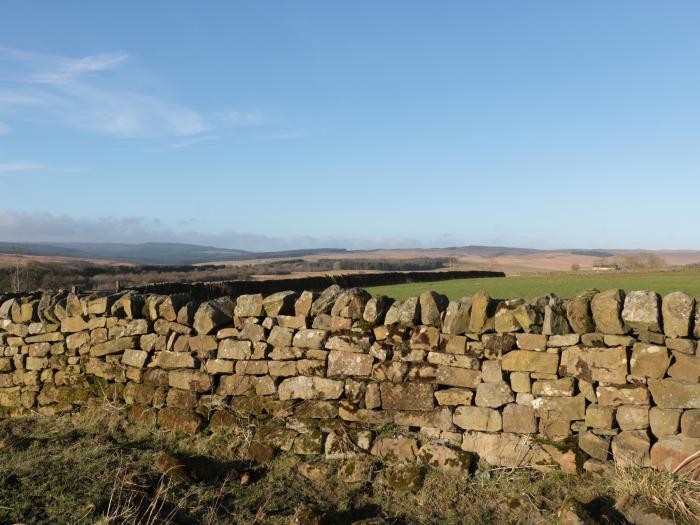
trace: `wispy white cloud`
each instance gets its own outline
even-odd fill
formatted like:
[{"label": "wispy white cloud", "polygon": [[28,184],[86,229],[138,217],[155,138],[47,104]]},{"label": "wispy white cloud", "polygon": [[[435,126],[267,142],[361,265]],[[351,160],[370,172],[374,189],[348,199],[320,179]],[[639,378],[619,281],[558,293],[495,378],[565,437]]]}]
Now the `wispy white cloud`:
[{"label": "wispy white cloud", "polygon": [[0,135],[6,135],[10,133],[10,129],[9,126],[8,126],[2,122],[0,122]]},{"label": "wispy white cloud", "polygon": [[24,172],[29,172],[43,170],[47,168],[44,164],[28,161],[9,161],[7,162],[0,162],[0,174],[6,174]]},{"label": "wispy white cloud", "polygon": [[297,130],[293,130],[275,133],[268,135],[263,138],[266,140],[275,141],[298,140],[308,138],[311,134],[308,130],[304,129]]},{"label": "wispy white cloud", "polygon": [[[205,114],[193,108],[167,100],[154,88],[148,89],[149,83],[125,65],[131,62],[129,55],[122,53],[104,53],[75,58],[31,52],[0,46],[0,108],[0,112],[37,121],[47,121],[92,132],[126,138],[183,138],[200,136],[216,129],[254,125],[262,122],[262,113],[253,111],[231,111]],[[134,90],[133,85],[142,85],[142,89]]]}]

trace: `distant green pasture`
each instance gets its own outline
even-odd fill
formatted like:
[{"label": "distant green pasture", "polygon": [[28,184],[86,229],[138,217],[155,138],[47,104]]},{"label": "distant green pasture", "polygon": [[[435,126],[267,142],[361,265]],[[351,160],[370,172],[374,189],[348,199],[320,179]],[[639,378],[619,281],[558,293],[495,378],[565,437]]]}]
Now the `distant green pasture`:
[{"label": "distant green pasture", "polygon": [[594,288],[601,290],[620,288],[628,291],[632,290],[651,289],[663,295],[675,291],[683,291],[700,298],[700,271],[668,271],[666,272],[651,272],[584,274],[569,273],[519,276],[496,278],[462,279],[445,281],[380,286],[367,288],[372,294],[383,294],[400,300],[417,295],[427,290],[432,290],[446,295],[451,299],[457,299],[480,290],[486,290],[492,298],[531,298],[550,293],[554,293],[563,298],[573,297],[585,289]]}]

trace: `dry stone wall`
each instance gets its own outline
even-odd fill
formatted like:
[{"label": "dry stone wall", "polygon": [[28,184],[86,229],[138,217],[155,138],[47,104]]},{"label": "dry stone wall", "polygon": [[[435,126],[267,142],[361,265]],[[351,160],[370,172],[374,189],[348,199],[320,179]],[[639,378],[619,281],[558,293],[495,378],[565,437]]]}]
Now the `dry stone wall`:
[{"label": "dry stone wall", "polygon": [[[400,302],[383,296],[371,297],[365,290],[331,287],[322,292],[285,292],[224,297],[199,303],[184,295],[38,293],[0,299],[0,417],[66,413],[109,400],[123,405],[131,421],[184,433],[213,432],[255,417],[255,446],[277,447],[304,455],[324,454],[330,460],[365,454],[402,463],[423,462],[454,474],[466,470],[476,454],[495,466],[560,465],[567,470],[615,457],[621,463],[672,469],[700,450],[700,303],[680,291],[663,297],[651,291],[588,291],[567,302],[552,295],[530,300],[495,300],[482,292],[455,302],[432,291]],[[557,441],[573,443],[578,452],[563,452]]]}]

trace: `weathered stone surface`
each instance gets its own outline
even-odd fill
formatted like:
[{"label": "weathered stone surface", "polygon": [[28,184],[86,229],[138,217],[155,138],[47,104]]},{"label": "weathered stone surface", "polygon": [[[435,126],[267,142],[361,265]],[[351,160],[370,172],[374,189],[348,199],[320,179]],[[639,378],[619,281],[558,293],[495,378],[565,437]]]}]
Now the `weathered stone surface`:
[{"label": "weathered stone surface", "polygon": [[682,462],[690,456],[700,450],[700,438],[691,438],[679,435],[660,438],[652,447],[650,457],[650,464],[655,468],[661,470],[673,471]]},{"label": "weathered stone surface", "polygon": [[591,404],[586,409],[585,423],[587,427],[598,429],[611,429],[613,425],[614,415],[614,409],[610,406]]},{"label": "weathered stone surface", "polygon": [[516,404],[509,404],[504,407],[502,414],[503,422],[503,431],[509,433],[532,434],[537,432],[537,423],[533,407]]},{"label": "weathered stone surface", "polygon": [[612,450],[613,456],[617,464],[623,467],[632,466],[638,466],[645,467],[650,466],[650,440],[646,431],[638,430],[627,430],[621,432],[612,438]]},{"label": "weathered stone surface", "polygon": [[598,403],[607,406],[619,406],[624,404],[645,405],[649,405],[649,392],[645,387],[626,386],[599,386],[596,391]]},{"label": "weathered stone surface", "polygon": [[427,291],[419,296],[419,300],[421,316],[421,325],[441,327],[441,317],[448,305],[449,301],[447,297],[432,291]]},{"label": "weathered stone surface", "polygon": [[488,294],[481,290],[473,295],[470,315],[469,332],[474,333],[481,333],[486,323],[487,319],[491,315],[492,302]]},{"label": "weathered stone surface", "polygon": [[543,320],[540,310],[529,304],[525,303],[518,306],[513,310],[513,314],[520,327],[526,332],[530,332],[541,325]]},{"label": "weathered stone surface", "polygon": [[334,304],[342,290],[338,285],[332,285],[325,289],[313,302],[308,314],[298,313],[301,315],[306,315],[317,316],[320,314],[329,314]]},{"label": "weathered stone surface", "polygon": [[458,335],[463,334],[467,332],[469,328],[471,305],[471,301],[464,302],[460,301],[450,301],[446,309],[442,330],[445,334]]},{"label": "weathered stone surface", "polygon": [[601,461],[606,461],[609,459],[610,443],[610,437],[597,435],[589,431],[579,432],[578,439],[578,445],[581,450],[590,456]]},{"label": "weathered stone surface", "polygon": [[498,382],[480,383],[477,387],[475,402],[477,406],[483,407],[498,408],[506,404],[514,401],[514,396],[512,391],[507,383],[503,381],[496,381]]},{"label": "weathered stone surface", "polygon": [[305,317],[311,315],[311,310],[313,303],[316,298],[316,294],[311,291],[305,291],[300,294],[299,298],[295,301],[294,306],[294,316],[301,316]]},{"label": "weathered stone surface", "polygon": [[466,430],[472,430],[492,432],[499,432],[502,428],[502,420],[501,413],[497,410],[491,408],[474,406],[458,406],[455,410],[453,417],[454,424],[459,427]]},{"label": "weathered stone surface", "polygon": [[231,323],[235,306],[234,301],[229,297],[222,297],[220,298],[202,303],[197,310],[194,316],[194,322],[193,326],[198,334],[207,334],[224,325]]},{"label": "weathered stone surface", "polygon": [[236,304],[234,308],[234,316],[239,317],[259,317],[264,315],[263,298],[262,294],[246,294],[239,296],[236,300]]},{"label": "weathered stone surface", "polygon": [[700,409],[695,409],[693,410],[685,410],[681,418],[681,434],[688,437],[695,438],[700,438]]},{"label": "weathered stone surface", "polygon": [[616,415],[616,420],[621,430],[641,430],[649,427],[649,406],[641,405],[622,405],[617,408]]},{"label": "weathered stone surface", "polygon": [[338,296],[331,310],[331,315],[356,320],[362,318],[367,302],[371,299],[371,295],[366,290],[359,288],[351,288],[342,291]]},{"label": "weathered stone surface", "polygon": [[182,432],[191,435],[193,435],[199,431],[203,425],[201,418],[193,412],[169,407],[160,410],[158,414],[158,424],[163,428],[176,432]]},{"label": "weathered stone surface", "polygon": [[328,377],[339,376],[370,376],[374,359],[370,355],[351,352],[337,351],[331,351],[328,355]]},{"label": "weathered stone surface", "polygon": [[328,330],[316,329],[303,329],[295,333],[293,337],[293,345],[300,348],[317,349],[322,349],[326,340],[330,333]]},{"label": "weathered stone surface", "polygon": [[696,383],[700,382],[700,356],[695,356],[674,352],[674,363],[668,370],[668,375],[672,378],[689,382]]},{"label": "weathered stone surface", "polygon": [[344,386],[343,382],[314,376],[310,377],[300,376],[296,376],[282,381],[278,388],[278,393],[280,400],[296,399],[319,400],[338,399],[343,394]]},{"label": "weathered stone surface", "polygon": [[446,388],[448,389],[439,390],[434,393],[436,399],[439,405],[453,406],[458,405],[470,405],[474,395],[474,391],[462,388]]},{"label": "weathered stone surface", "polygon": [[463,450],[476,453],[492,466],[503,466],[512,468],[539,463],[549,462],[549,456],[533,443],[530,437],[522,435],[507,433],[493,433],[473,431],[468,431],[464,433],[462,445]]},{"label": "weathered stone surface", "polygon": [[558,397],[567,396],[573,396],[575,388],[574,380],[570,378],[563,378],[555,380],[546,380],[536,381],[532,386],[532,394],[537,397],[542,396]]},{"label": "weathered stone surface", "polygon": [[67,317],[61,321],[61,332],[66,333],[73,333],[83,331],[89,329],[88,323],[81,317]]},{"label": "weathered stone surface", "polygon": [[127,349],[132,349],[137,347],[138,343],[138,337],[121,337],[107,341],[103,343],[95,344],[90,347],[90,355],[94,357],[99,357],[122,352]]},{"label": "weathered stone surface", "polygon": [[393,383],[385,382],[380,385],[382,408],[389,410],[394,410],[423,411],[432,410],[434,406],[433,385],[425,383]]},{"label": "weathered stone surface", "polygon": [[501,333],[506,333],[519,331],[521,327],[516,318],[513,310],[508,308],[501,308],[495,313],[494,324],[496,332]]},{"label": "weathered stone surface", "polygon": [[631,291],[626,295],[622,315],[622,319],[628,327],[639,330],[648,330],[654,332],[661,332],[660,313],[660,298],[658,294],[652,291],[643,290],[641,291]]},{"label": "weathered stone surface", "polygon": [[621,315],[624,297],[624,292],[618,289],[614,289],[596,294],[590,302],[592,315],[597,331],[607,334],[623,334],[627,332],[622,322]]},{"label": "weathered stone surface", "polygon": [[546,350],[549,337],[546,335],[540,334],[520,333],[516,335],[517,347],[522,350],[529,350],[544,351]]},{"label": "weathered stone surface", "polygon": [[450,366],[446,366],[438,365],[436,374],[435,381],[438,384],[450,386],[472,388],[476,388],[481,380],[481,375],[479,371],[469,369]]},{"label": "weathered stone surface", "polygon": [[140,350],[129,349],[124,352],[122,359],[122,364],[129,366],[140,368],[143,368],[148,358],[148,353]]},{"label": "weathered stone surface", "polygon": [[662,308],[664,331],[667,337],[686,337],[690,334],[691,324],[691,320],[694,314],[695,302],[694,298],[682,292],[673,292],[664,297],[662,303]]},{"label": "weathered stone surface", "polygon": [[386,484],[396,490],[411,491],[415,492],[422,487],[425,474],[423,466],[411,464],[396,464],[387,469],[384,475]]},{"label": "weathered stone surface", "polygon": [[663,380],[655,379],[648,379],[648,386],[655,404],[661,408],[700,408],[700,384],[680,381],[673,379],[667,379]]},{"label": "weathered stone surface", "polygon": [[595,381],[618,384],[625,384],[627,377],[627,352],[625,347],[602,348],[574,346],[563,350],[559,370],[559,376],[573,377],[591,382]]},{"label": "weathered stone surface", "polygon": [[455,450],[443,445],[429,443],[422,446],[418,452],[418,459],[426,465],[450,475],[462,476],[467,474],[473,461],[473,454],[459,450]]},{"label": "weathered stone surface", "polygon": [[649,419],[651,431],[655,437],[660,438],[670,436],[678,433],[679,423],[682,412],[680,409],[664,409],[655,406],[650,408],[649,415]]},{"label": "weathered stone surface", "polygon": [[444,431],[454,431],[455,429],[452,420],[452,412],[450,408],[446,407],[438,407],[431,411],[416,411],[400,410],[393,413],[393,423],[406,427],[416,427],[434,429],[438,429]]},{"label": "weathered stone surface", "polygon": [[630,371],[632,375],[638,377],[657,378],[661,378],[665,375],[670,363],[670,357],[667,348],[662,346],[651,345],[644,343],[635,343],[630,361]]},{"label": "weathered stone surface", "polygon": [[188,352],[161,352],[158,357],[158,366],[161,368],[166,370],[184,368],[194,368],[198,365],[194,357]]},{"label": "weathered stone surface", "polygon": [[573,331],[578,334],[590,333],[596,331],[591,312],[591,299],[598,291],[588,291],[579,295],[567,303],[566,309],[567,313],[567,318]]},{"label": "weathered stone surface", "polygon": [[533,400],[532,405],[538,414],[545,412],[557,412],[561,419],[569,421],[585,420],[585,398],[581,395],[572,397],[538,397]]},{"label": "weathered stone surface", "polygon": [[191,370],[175,370],[170,372],[168,376],[169,384],[171,387],[198,392],[200,393],[210,391],[212,386],[211,378],[207,373]]},{"label": "weathered stone surface", "polygon": [[270,317],[276,317],[282,315],[294,315],[294,305],[298,295],[296,292],[290,291],[281,291],[268,296],[263,299],[263,307],[265,314]]},{"label": "weathered stone surface", "polygon": [[383,323],[387,312],[394,300],[384,295],[379,295],[374,297],[373,297],[368,300],[363,313],[363,320],[372,325],[378,325]]},{"label": "weathered stone surface", "polygon": [[371,448],[370,453],[374,456],[378,457],[387,463],[408,462],[415,462],[419,447],[415,439],[408,437],[400,437],[396,438],[386,437],[382,437],[375,440]]},{"label": "weathered stone surface", "polygon": [[556,374],[559,363],[559,356],[555,354],[534,351],[522,350],[516,350],[508,353],[502,359],[502,367],[504,371],[519,372],[536,372],[552,374]]},{"label": "weathered stone surface", "polygon": [[542,327],[542,333],[546,335],[568,334],[571,333],[571,329],[567,320],[566,309],[563,301],[557,297],[552,296],[549,300],[544,309],[544,319]]}]

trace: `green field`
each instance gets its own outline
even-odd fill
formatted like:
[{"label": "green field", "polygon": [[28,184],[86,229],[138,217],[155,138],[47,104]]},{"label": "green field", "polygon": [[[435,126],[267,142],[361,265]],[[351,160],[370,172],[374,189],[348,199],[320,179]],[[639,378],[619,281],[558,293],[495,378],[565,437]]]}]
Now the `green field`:
[{"label": "green field", "polygon": [[485,290],[494,298],[532,298],[550,293],[554,293],[563,298],[571,298],[585,289],[594,288],[601,290],[620,288],[627,290],[651,289],[663,295],[675,291],[683,291],[700,298],[700,271],[668,271],[666,272],[647,272],[596,274],[579,274],[569,273],[493,278],[467,279],[371,287],[366,289],[374,295],[383,294],[401,300],[431,290],[447,295],[451,299],[457,299],[480,290]]}]

